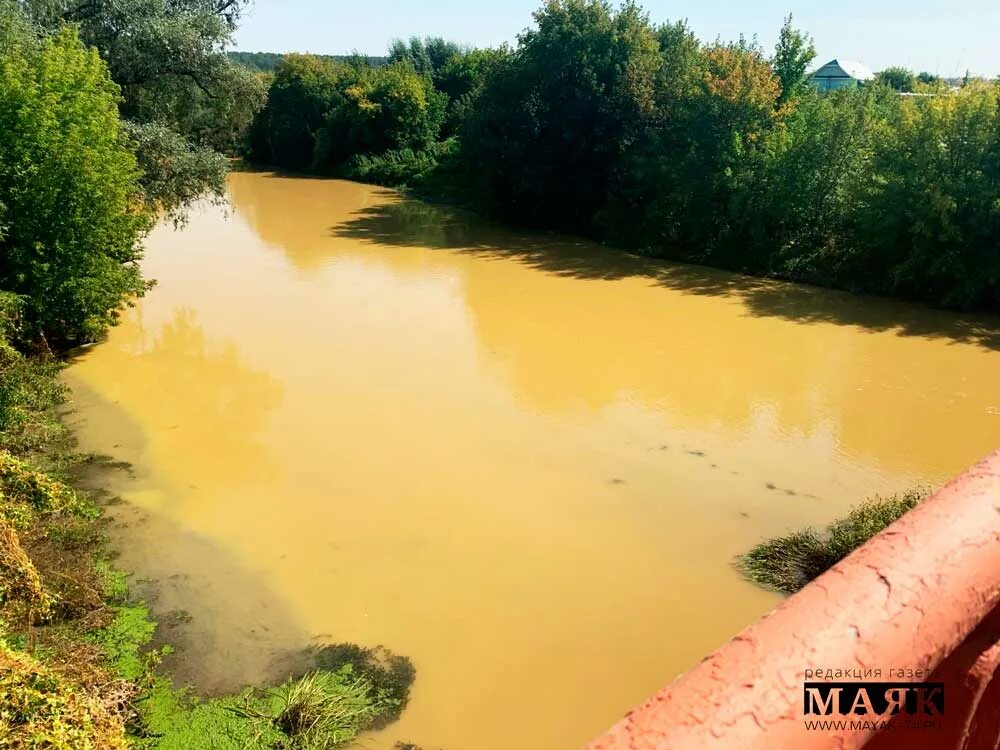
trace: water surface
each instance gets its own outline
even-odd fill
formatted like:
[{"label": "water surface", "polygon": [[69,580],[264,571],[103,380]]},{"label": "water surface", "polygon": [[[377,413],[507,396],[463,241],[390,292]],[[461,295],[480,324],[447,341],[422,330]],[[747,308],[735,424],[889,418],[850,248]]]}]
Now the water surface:
[{"label": "water surface", "polygon": [[104,343],[89,350],[68,370],[81,446],[133,464],[111,478],[121,560],[162,619],[164,637],[181,646],[176,675],[210,692],[281,677],[305,645],[347,641],[384,646],[413,659],[418,676],[403,720],[366,742],[377,750],[402,740],[447,750],[554,750],[579,746],[773,605],[777,599],[744,583],[731,567],[732,557],[766,536],[832,519],[866,496],[941,482],[1000,443],[1000,331],[995,320],[962,318],[909,305],[654,263],[571,239],[499,229],[455,211],[402,199],[392,191],[345,182],[236,172],[230,179],[232,209],[199,209],[182,232],[163,226],[150,237],[145,269],[159,283]]}]

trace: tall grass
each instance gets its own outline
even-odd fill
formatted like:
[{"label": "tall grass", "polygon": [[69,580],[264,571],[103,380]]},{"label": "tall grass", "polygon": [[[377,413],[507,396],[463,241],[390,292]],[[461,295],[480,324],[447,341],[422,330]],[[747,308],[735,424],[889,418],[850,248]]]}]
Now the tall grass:
[{"label": "tall grass", "polygon": [[360,730],[371,724],[380,711],[379,705],[372,701],[370,684],[364,678],[322,671],[314,671],[275,690],[278,706],[275,724],[303,750],[337,747],[354,738]]},{"label": "tall grass", "polygon": [[759,586],[785,594],[794,593],[837,563],[917,505],[929,493],[922,489],[914,489],[907,492],[883,498],[877,496],[852,509],[847,516],[832,523],[822,530],[807,529],[764,541],[737,559],[736,566],[747,579]]}]

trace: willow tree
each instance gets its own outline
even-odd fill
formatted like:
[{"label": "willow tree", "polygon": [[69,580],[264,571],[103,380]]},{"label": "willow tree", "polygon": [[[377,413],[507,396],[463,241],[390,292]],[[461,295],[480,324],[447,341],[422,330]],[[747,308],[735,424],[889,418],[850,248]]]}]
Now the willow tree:
[{"label": "willow tree", "polygon": [[55,31],[67,22],[76,26],[83,43],[96,47],[121,91],[120,112],[127,121],[144,170],[143,182],[161,210],[176,212],[204,192],[222,193],[226,162],[219,149],[230,149],[264,101],[264,86],[252,72],[231,62],[224,52],[248,0],[19,0],[30,18],[43,28]]}]

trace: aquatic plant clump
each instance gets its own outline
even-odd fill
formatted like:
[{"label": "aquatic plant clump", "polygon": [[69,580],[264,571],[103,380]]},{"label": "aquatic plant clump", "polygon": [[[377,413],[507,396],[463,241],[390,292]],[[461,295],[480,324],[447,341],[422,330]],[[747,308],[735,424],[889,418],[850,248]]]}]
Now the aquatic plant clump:
[{"label": "aquatic plant clump", "polygon": [[399,718],[408,702],[410,689],[415,679],[416,669],[409,658],[394,653],[383,647],[367,648],[351,643],[326,644],[312,650],[317,669],[328,672],[352,674],[363,679],[370,685],[372,698],[379,704],[379,711],[372,721],[372,728],[383,727]]},{"label": "aquatic plant clump", "polygon": [[821,531],[807,529],[764,541],[737,559],[736,566],[747,579],[762,587],[786,594],[793,594],[834,565],[917,505],[928,493],[924,490],[917,489],[885,498],[875,497],[853,508],[847,516],[832,523]]}]

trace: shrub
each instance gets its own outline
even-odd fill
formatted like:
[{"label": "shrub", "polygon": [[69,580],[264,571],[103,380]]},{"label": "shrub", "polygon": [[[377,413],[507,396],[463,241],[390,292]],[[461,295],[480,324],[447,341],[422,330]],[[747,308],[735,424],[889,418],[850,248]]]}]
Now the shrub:
[{"label": "shrub", "polygon": [[44,473],[31,468],[26,462],[13,456],[4,450],[0,450],[0,511],[17,524],[31,513],[37,511],[52,513],[64,511],[75,513],[83,513],[90,512],[83,505],[73,490]]},{"label": "shrub", "polygon": [[43,587],[38,571],[23,549],[15,527],[4,516],[0,506],[0,609],[5,609],[5,617],[26,615],[29,620],[38,615],[44,615],[48,612],[51,602]]},{"label": "shrub", "polygon": [[876,497],[852,509],[846,517],[832,523],[822,532],[808,529],[765,541],[738,558],[737,567],[748,580],[763,587],[787,594],[795,593],[917,505],[928,494],[920,489],[885,498]]},{"label": "shrub", "polygon": [[3,709],[0,713],[0,749],[35,748],[50,748],[54,750],[117,750],[127,748],[122,721],[116,714],[107,710],[100,701],[39,664],[28,655],[11,652],[0,642],[0,693],[3,697]]},{"label": "shrub", "polygon": [[64,431],[64,427],[54,418],[53,408],[63,402],[66,388],[56,379],[60,364],[51,357],[39,356],[28,358],[12,345],[11,340],[19,334],[22,300],[12,293],[0,292],[0,445],[17,453],[24,453],[36,449]]},{"label": "shrub", "polygon": [[418,74],[408,63],[395,63],[384,67],[358,69],[353,77],[343,76],[341,86],[331,102],[324,125],[316,134],[314,168],[339,174],[353,155],[375,156],[389,152],[420,152],[434,144],[444,120],[447,97],[436,91],[429,76]]},{"label": "shrub", "polygon": [[388,186],[407,186],[411,187],[421,185],[437,170],[441,159],[450,156],[455,150],[455,141],[449,140],[423,150],[405,149],[392,150],[376,155],[359,155],[350,160],[344,175],[350,179]]}]

